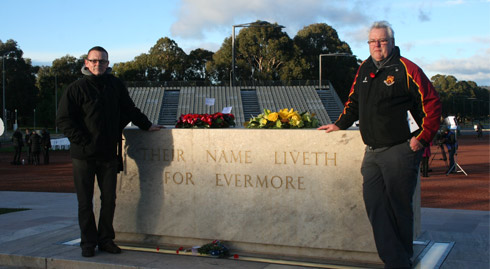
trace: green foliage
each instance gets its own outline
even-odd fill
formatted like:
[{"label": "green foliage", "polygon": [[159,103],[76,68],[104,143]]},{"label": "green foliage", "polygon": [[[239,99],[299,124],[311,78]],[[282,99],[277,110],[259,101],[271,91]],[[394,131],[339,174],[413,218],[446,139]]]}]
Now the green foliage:
[{"label": "green foliage", "polygon": [[[338,36],[337,31],[330,26],[324,23],[308,25],[298,32],[294,40],[295,45],[300,49],[300,56],[305,65],[302,79],[319,80],[319,55],[333,53],[342,53],[353,54],[348,44],[340,40]],[[331,56],[322,58],[322,80],[330,80],[343,103],[347,100],[351,84],[359,66],[355,57],[335,56]]]},{"label": "green foliage", "polygon": [[179,47],[175,41],[166,37],[164,38],[160,38],[154,46],[149,50],[149,57],[147,57],[146,61],[148,65],[147,74],[148,79],[154,81],[178,81],[184,78],[185,64],[187,56],[183,50]]},{"label": "green foliage", "polygon": [[[264,21],[257,21],[240,29],[235,41],[236,81],[257,81],[280,80],[284,82],[296,80],[315,81],[319,80],[319,55],[333,53],[352,53],[349,45],[340,39],[335,29],[323,22],[304,26],[292,40],[277,24]],[[33,109],[36,109],[36,126],[54,127],[55,109],[55,101],[60,99],[67,86],[82,76],[80,70],[84,64],[85,54],[78,58],[68,55],[54,60],[51,66],[33,67],[30,59],[23,58],[23,53],[14,40],[9,40],[4,43],[0,39],[0,54],[5,55],[6,93],[6,101],[8,113],[8,128],[11,129],[15,118],[14,110],[18,109],[18,122],[20,126],[33,125]],[[160,38],[148,51],[127,62],[113,64],[113,73],[125,81],[197,81],[227,85],[231,78],[232,46],[231,36],[224,39],[220,49],[214,53],[203,49],[195,49],[187,55],[174,40],[167,37]],[[479,87],[474,81],[459,81],[453,76],[435,75],[432,79],[433,83],[440,95],[443,103],[443,113],[447,115],[452,114],[475,118],[488,116],[489,106],[489,90]],[[359,64],[355,57],[330,56],[322,58],[322,80],[331,82],[342,101],[346,101],[350,87]]]},{"label": "green foliage", "polygon": [[187,58],[186,68],[184,74],[184,80],[189,81],[205,81],[209,80],[209,75],[206,69],[207,63],[212,60],[213,56],[213,52],[203,49],[199,48],[190,52],[189,56]]},{"label": "green foliage", "polygon": [[53,61],[52,66],[41,66],[37,74],[36,85],[39,90],[38,99],[39,100],[36,106],[36,116],[38,125],[47,127],[50,126],[54,126],[56,113],[55,110],[55,101],[59,102],[63,93],[67,86],[82,76],[81,69],[84,65],[84,61],[85,55],[83,55],[78,59],[69,55],[67,55]]},{"label": "green foliage", "polygon": [[[33,113],[33,109],[37,102],[37,98],[38,90],[35,84],[35,76],[39,68],[31,66],[31,59],[23,59],[23,51],[18,47],[17,42],[13,40],[9,40],[4,43],[0,39],[0,55],[5,55],[4,62],[5,60],[5,94],[7,114],[7,124],[9,129],[15,120],[15,109],[17,109],[18,121],[20,123],[25,123],[27,118]],[[3,81],[0,81],[1,88],[3,88]],[[3,64],[0,65],[0,69],[2,68]]]},{"label": "green foliage", "polygon": [[250,26],[241,30],[236,40],[236,64],[237,62],[236,77],[240,80],[280,80],[280,69],[295,56],[293,42],[286,33],[281,30],[277,23],[273,24],[261,21],[258,21]]},{"label": "green foliage", "polygon": [[443,105],[443,116],[454,115],[460,115],[458,116],[474,119],[482,119],[488,117],[490,95],[488,90],[478,86],[474,81],[459,81],[453,76],[447,76],[438,74],[431,78],[432,83],[439,94]]},{"label": "green foliage", "polygon": [[229,81],[231,74],[232,54],[231,37],[229,38],[225,38],[221,47],[218,51],[214,53],[211,61],[206,62],[206,70],[210,77],[210,81],[215,84],[219,84],[221,82]]},{"label": "green foliage", "polygon": [[[347,43],[339,40],[337,33],[334,29],[326,24],[313,24],[302,29],[293,40],[282,29],[277,23],[271,23],[264,21],[257,21],[240,29],[235,39],[235,73],[237,81],[259,81],[280,80],[284,81],[301,80],[318,80],[318,55],[324,53],[352,53]],[[231,37],[225,38],[219,50],[214,53],[203,49],[197,49],[187,54],[172,40],[166,37],[158,40],[156,44],[150,49],[148,54],[142,54],[129,62],[114,64],[113,71],[115,75],[126,81],[207,81],[213,84],[228,84],[231,78],[232,46]],[[331,80],[338,91],[341,98],[345,101],[358,64],[354,57],[333,57],[324,61],[324,73],[322,79]]]}]

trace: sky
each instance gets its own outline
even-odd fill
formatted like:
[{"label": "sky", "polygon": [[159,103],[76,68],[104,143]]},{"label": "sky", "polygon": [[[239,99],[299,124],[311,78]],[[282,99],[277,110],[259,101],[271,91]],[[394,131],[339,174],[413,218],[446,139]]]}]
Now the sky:
[{"label": "sky", "polygon": [[[395,44],[400,47],[401,54],[421,67],[429,78],[437,74],[456,76],[459,81],[466,80],[474,81],[480,86],[490,86],[490,0],[414,0],[408,1],[386,0],[219,0],[107,0],[103,1],[87,0],[82,1],[68,0],[0,0],[1,16],[0,39],[3,43],[12,38],[24,53],[24,57],[32,60],[33,65],[51,65],[53,60],[69,55],[78,58],[96,44],[108,49],[111,64],[133,60],[137,56],[148,51],[163,36],[173,40],[187,53],[199,47],[216,52],[226,38],[231,36],[233,25],[241,24],[263,20],[284,26],[283,30],[292,38],[303,28],[313,23],[326,23],[336,30],[341,40],[349,44],[354,55],[363,60],[369,57],[367,38],[369,26],[375,21],[386,20],[391,24],[395,32]],[[236,28],[237,35],[241,28]]]}]

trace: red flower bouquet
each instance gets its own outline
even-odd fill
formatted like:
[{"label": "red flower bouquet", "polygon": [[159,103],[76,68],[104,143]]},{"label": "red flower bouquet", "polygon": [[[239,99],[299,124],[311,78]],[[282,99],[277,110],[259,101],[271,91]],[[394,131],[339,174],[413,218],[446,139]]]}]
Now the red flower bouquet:
[{"label": "red flower bouquet", "polygon": [[235,119],[234,115],[230,113],[231,114],[224,114],[219,112],[212,114],[189,114],[181,115],[178,120],[175,127],[178,128],[228,128],[235,125],[234,119]]}]

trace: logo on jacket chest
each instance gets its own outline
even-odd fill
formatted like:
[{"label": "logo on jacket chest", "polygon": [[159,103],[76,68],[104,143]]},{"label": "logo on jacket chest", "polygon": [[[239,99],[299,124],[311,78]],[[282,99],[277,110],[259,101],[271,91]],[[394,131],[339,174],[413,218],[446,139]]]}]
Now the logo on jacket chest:
[{"label": "logo on jacket chest", "polygon": [[390,86],[392,86],[395,82],[395,77],[390,75],[388,76],[387,76],[386,80],[384,80],[385,85]]}]

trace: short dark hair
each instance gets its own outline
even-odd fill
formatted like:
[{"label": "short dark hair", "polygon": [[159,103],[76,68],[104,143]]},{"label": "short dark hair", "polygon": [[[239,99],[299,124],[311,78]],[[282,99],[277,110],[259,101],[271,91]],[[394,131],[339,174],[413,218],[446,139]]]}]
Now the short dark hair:
[{"label": "short dark hair", "polygon": [[108,56],[108,52],[102,47],[100,46],[97,46],[93,47],[88,51],[87,56],[91,51],[95,51],[93,50],[106,53],[107,57]]}]

